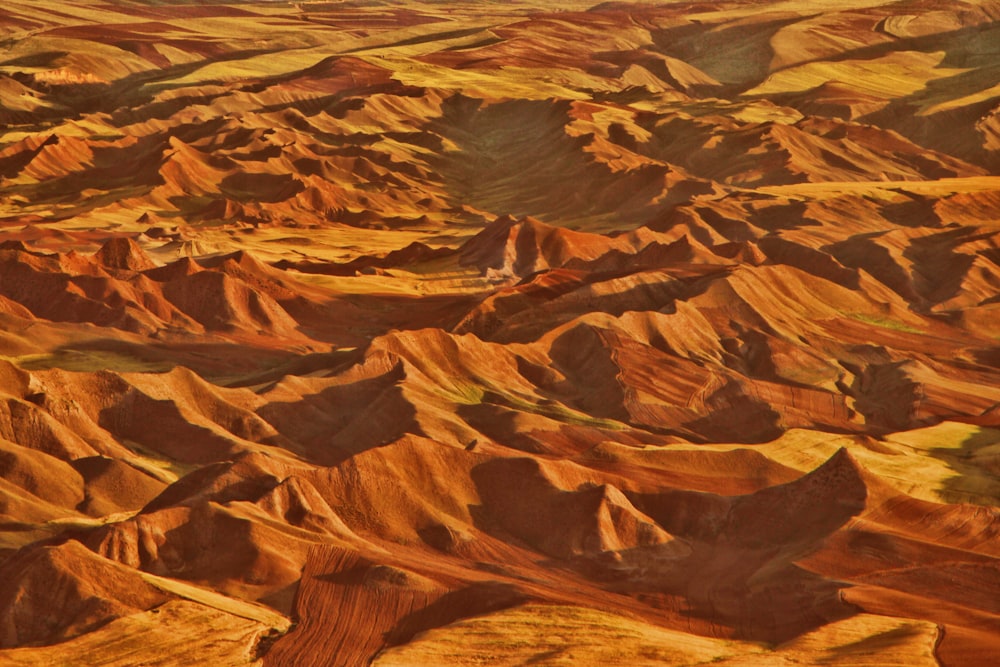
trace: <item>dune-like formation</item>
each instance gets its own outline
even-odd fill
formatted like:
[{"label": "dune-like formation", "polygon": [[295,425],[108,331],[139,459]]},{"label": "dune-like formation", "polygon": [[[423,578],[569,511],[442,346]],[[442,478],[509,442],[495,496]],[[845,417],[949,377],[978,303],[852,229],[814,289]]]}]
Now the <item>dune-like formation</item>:
[{"label": "dune-like formation", "polygon": [[0,665],[662,665],[992,665],[1000,654],[1000,1],[687,2],[235,2],[7,0],[0,10],[0,618]]}]

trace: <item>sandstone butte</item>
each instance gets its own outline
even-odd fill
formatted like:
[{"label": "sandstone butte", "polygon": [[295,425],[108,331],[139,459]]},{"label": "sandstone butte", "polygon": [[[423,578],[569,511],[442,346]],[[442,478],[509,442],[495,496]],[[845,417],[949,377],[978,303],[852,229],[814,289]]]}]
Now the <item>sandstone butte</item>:
[{"label": "sandstone butte", "polygon": [[237,666],[700,665],[981,666],[1000,665],[1000,0],[439,1],[5,0],[0,7],[0,666]]}]

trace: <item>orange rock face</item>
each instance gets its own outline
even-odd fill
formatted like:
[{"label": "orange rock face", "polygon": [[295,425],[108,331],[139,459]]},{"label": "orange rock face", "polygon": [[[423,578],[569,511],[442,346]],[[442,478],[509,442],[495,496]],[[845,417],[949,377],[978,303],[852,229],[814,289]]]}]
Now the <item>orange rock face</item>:
[{"label": "orange rock face", "polygon": [[0,478],[0,665],[645,665],[682,664],[989,665],[1000,657],[1000,129],[1000,3],[993,0],[738,3],[558,2],[155,2],[7,0],[0,10]]}]

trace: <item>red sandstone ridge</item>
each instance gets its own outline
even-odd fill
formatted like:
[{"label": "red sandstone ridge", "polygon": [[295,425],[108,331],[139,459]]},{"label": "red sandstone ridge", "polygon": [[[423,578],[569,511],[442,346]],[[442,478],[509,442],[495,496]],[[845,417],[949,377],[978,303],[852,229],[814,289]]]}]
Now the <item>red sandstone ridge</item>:
[{"label": "red sandstone ridge", "polygon": [[0,664],[25,665],[657,665],[991,665],[1000,653],[1000,142],[997,83],[1000,4],[994,0],[741,3],[431,2],[6,2],[0,12],[0,495]]}]

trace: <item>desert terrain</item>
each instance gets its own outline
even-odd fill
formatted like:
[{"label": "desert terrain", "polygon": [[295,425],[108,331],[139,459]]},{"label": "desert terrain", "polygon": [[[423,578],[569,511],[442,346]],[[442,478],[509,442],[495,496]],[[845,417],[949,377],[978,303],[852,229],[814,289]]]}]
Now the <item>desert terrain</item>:
[{"label": "desert terrain", "polygon": [[556,2],[5,0],[0,7],[0,666],[246,665],[281,666],[652,665],[990,666],[1000,661],[1000,0],[853,0]]}]

